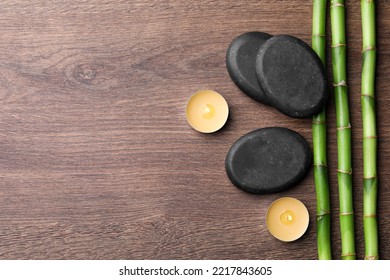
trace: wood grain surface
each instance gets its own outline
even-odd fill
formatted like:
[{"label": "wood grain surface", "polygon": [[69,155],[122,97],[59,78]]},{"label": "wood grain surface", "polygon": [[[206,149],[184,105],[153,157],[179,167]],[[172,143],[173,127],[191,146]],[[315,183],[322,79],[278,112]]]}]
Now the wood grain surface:
[{"label": "wood grain surface", "polygon": [[[225,174],[224,161],[228,149],[239,137],[254,129],[271,126],[287,127],[301,133],[312,145],[311,120],[292,119],[245,96],[230,79],[225,66],[225,54],[230,41],[244,32],[259,30],[273,34],[291,34],[311,43],[311,1],[276,1],[270,0],[242,1],[126,0],[45,1],[2,0],[0,7],[0,259],[316,259],[315,193],[312,170],[299,186],[279,194],[259,196],[244,193],[232,185]],[[390,1],[378,1],[378,54],[377,83],[380,162],[379,216],[380,258],[390,260],[390,170],[390,120],[389,76],[390,72],[390,41],[387,37],[390,26]],[[361,26],[359,1],[347,1],[348,67],[353,134],[353,168],[357,259],[364,258],[362,222],[362,132],[360,98],[361,52]],[[266,229],[265,218],[266,209],[272,201],[283,196],[293,196],[307,204],[311,219],[307,233],[296,242],[282,243],[272,237]],[[231,115],[226,126],[215,134],[207,135],[196,132],[187,124],[184,112],[186,103],[191,94],[202,89],[212,89],[222,94],[229,102]],[[333,258],[341,259],[338,210],[336,134],[333,96],[328,103],[329,162],[332,206],[332,238]],[[331,64],[328,56],[329,76]]]}]

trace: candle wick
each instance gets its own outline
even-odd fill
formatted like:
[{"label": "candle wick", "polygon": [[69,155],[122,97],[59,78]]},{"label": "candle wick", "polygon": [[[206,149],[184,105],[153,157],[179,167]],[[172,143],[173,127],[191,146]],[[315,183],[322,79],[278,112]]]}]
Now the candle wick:
[{"label": "candle wick", "polygon": [[287,210],[285,211],[281,214],[280,218],[283,223],[287,225],[292,224],[294,221],[294,214],[291,210]]},{"label": "candle wick", "polygon": [[203,110],[202,118],[203,117],[207,119],[209,119],[213,117],[215,113],[215,109],[214,109],[213,105],[209,104],[206,104]]}]

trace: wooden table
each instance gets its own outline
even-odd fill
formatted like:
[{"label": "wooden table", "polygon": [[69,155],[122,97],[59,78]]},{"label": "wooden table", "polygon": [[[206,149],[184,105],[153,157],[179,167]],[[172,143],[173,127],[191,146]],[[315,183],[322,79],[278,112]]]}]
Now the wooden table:
[{"label": "wooden table", "polygon": [[[259,196],[244,193],[232,185],[225,174],[224,165],[225,156],[232,143],[247,132],[261,127],[282,126],[297,130],[312,144],[311,119],[299,120],[290,118],[245,96],[230,79],[225,66],[225,53],[230,42],[241,33],[258,30],[274,34],[291,34],[311,43],[311,1],[183,1],[141,0],[33,1],[3,0],[0,9],[0,259],[316,259],[315,193],[312,170],[302,183],[294,188],[279,194]],[[390,47],[385,31],[390,29],[390,5],[388,1],[378,1],[378,51],[377,85],[379,125],[380,173],[379,208],[380,258],[390,259],[389,229],[390,203],[389,177],[390,123],[389,97]],[[362,222],[362,132],[360,98],[361,54],[361,32],[360,7],[358,1],[348,1],[347,6],[348,58],[350,105],[352,114],[356,250],[358,260],[364,257]],[[272,237],[265,227],[265,212],[270,203],[281,196],[292,196],[304,201],[310,213],[311,223],[304,237],[293,243],[282,243]],[[184,111],[189,96],[200,89],[213,89],[224,95],[230,106],[231,115],[225,128],[217,134],[205,135],[194,131],[186,122]],[[341,255],[338,212],[337,161],[334,97],[328,103],[329,160],[332,210],[332,243],[334,259],[339,259]]]}]

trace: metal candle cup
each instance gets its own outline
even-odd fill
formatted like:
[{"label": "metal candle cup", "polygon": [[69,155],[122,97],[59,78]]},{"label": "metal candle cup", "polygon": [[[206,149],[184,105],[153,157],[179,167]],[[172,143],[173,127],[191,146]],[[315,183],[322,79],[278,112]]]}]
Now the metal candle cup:
[{"label": "metal candle cup", "polygon": [[205,133],[212,133],[217,131],[223,127],[227,120],[229,114],[229,110],[228,105],[226,101],[223,96],[216,92],[211,90],[204,90],[198,92],[191,96],[187,104],[186,109],[186,116],[187,120],[191,127],[200,132]]},{"label": "metal candle cup", "polygon": [[306,231],[308,227],[309,223],[309,214],[307,209],[304,204],[300,201],[294,198],[290,197],[284,197],[276,200],[270,205],[267,211],[266,220],[267,227],[270,233],[276,238],[282,241],[286,242],[290,242],[299,239]]}]

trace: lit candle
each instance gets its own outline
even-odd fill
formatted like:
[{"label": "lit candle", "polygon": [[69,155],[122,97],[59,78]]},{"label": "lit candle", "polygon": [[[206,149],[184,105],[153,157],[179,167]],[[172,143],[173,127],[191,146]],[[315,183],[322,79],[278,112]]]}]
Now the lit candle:
[{"label": "lit candle", "polygon": [[271,234],[276,238],[282,241],[288,242],[296,240],[302,236],[306,231],[308,227],[309,223],[309,214],[307,209],[304,204],[300,201],[294,198],[290,197],[284,197],[274,201],[268,209],[266,217],[266,221],[267,227]]},{"label": "lit candle", "polygon": [[223,127],[227,120],[229,112],[228,104],[227,103],[223,96],[216,92],[211,90],[204,90],[198,92],[191,96],[187,104],[186,110],[186,114],[187,120],[191,127],[200,132],[207,133],[211,133],[217,131]]}]

